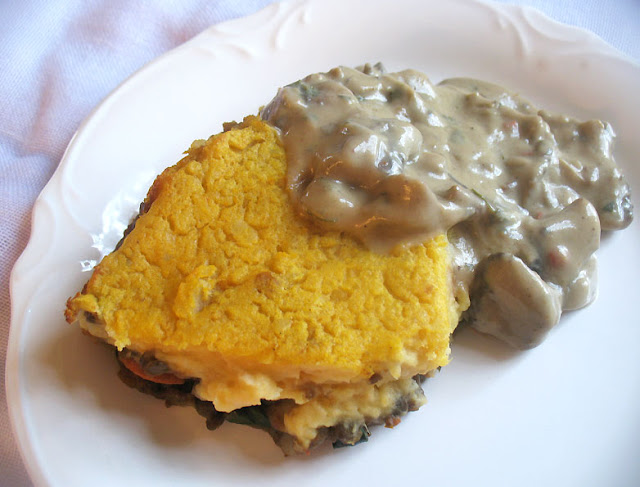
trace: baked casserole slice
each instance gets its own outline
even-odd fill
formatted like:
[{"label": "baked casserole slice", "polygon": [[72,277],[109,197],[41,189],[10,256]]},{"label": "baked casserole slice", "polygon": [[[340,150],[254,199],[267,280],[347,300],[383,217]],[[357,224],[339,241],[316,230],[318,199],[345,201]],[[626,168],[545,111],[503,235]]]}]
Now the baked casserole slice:
[{"label": "baked casserole slice", "polygon": [[418,409],[425,401],[419,380],[449,362],[449,338],[468,299],[453,292],[446,235],[441,235],[421,245],[397,249],[388,254],[373,253],[349,236],[316,231],[290,206],[285,182],[286,156],[276,130],[256,117],[252,117],[205,141],[195,141],[184,158],[157,177],[141,207],[140,214],[114,252],[102,259],[82,291],[68,300],[65,318],[117,349],[125,382],[174,404],[194,404],[212,429],[225,419],[266,429],[286,454],[304,452],[328,439],[336,445],[349,445],[365,440],[373,423],[394,426],[405,412]]}]

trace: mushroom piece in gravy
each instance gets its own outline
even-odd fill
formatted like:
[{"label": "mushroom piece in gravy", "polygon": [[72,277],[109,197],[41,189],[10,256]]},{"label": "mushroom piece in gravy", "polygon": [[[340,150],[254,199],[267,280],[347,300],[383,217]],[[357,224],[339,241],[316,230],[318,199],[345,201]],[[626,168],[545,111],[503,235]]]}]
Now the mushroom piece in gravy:
[{"label": "mushroom piece in gravy", "polygon": [[325,230],[349,233],[376,252],[387,252],[398,246],[416,244],[445,231],[451,243],[455,284],[471,293],[472,304],[464,319],[480,331],[491,334],[518,348],[529,348],[540,343],[560,318],[561,311],[583,307],[595,298],[596,261],[593,254],[599,245],[601,231],[626,228],[633,219],[629,188],[613,159],[612,147],[615,136],[610,124],[596,120],[584,122],[542,111],[518,95],[488,82],[464,78],[448,79],[434,86],[424,74],[414,70],[386,73],[380,64],[356,69],[337,67],[326,73],[313,74],[282,89],[262,111],[262,118],[280,129],[288,160],[287,182],[293,204],[300,215]]}]

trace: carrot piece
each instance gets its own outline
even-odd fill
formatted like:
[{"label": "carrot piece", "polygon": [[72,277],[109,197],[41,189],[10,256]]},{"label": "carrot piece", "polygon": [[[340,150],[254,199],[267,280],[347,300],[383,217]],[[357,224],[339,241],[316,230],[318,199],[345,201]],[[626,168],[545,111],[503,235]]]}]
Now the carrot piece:
[{"label": "carrot piece", "polygon": [[149,381],[164,384],[182,384],[186,381],[171,373],[168,373],[156,375],[152,375],[145,372],[139,362],[132,358],[120,356],[119,359],[124,366],[133,373],[142,378]]}]

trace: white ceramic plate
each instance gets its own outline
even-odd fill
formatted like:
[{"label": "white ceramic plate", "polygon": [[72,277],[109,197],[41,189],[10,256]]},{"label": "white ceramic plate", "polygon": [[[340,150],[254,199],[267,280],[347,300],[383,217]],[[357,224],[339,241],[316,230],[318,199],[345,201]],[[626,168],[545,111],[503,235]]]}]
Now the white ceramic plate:
[{"label": "white ceramic plate", "polygon": [[12,324],[7,371],[8,399],[17,437],[30,474],[37,486],[184,485],[397,485],[410,482],[433,486],[542,485],[582,486],[635,485],[640,481],[640,358],[640,328],[635,307],[638,296],[640,221],[623,232],[605,237],[600,254],[600,297],[590,308],[566,315],[542,346],[522,354],[472,332],[462,333],[453,345],[453,363],[425,385],[430,404],[407,417],[394,431],[376,427],[369,444],[335,451],[328,448],[306,457],[285,459],[265,433],[230,424],[210,433],[193,409],[164,407],[161,402],[124,387],[115,376],[116,365],[110,353],[63,322],[64,301],[84,284],[88,268],[114,245],[156,172],[176,161],[193,140],[220,131],[221,123],[254,112],[274,95],[278,87],[309,73],[344,65],[381,61],[391,70],[413,67],[429,73],[433,81],[452,76],[473,76],[508,85],[548,108],[577,116],[609,119],[618,131],[617,157],[637,196],[640,191],[640,96],[640,68],[589,33],[555,23],[534,10],[465,1],[404,0],[385,3],[366,0],[312,0],[307,2],[276,4],[254,16],[216,26],[144,68],[115,91],[81,126],[56,172],[35,205],[31,241],[12,273]]}]

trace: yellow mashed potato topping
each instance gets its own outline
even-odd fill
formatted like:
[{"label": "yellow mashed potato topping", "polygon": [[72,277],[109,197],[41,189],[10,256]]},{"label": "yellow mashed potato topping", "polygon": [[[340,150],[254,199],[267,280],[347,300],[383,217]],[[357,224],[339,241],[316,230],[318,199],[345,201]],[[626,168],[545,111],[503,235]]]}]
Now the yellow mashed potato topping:
[{"label": "yellow mashed potato topping", "polygon": [[320,428],[392,412],[398,399],[416,384],[410,378],[431,372],[449,361],[449,338],[467,301],[465,296],[453,297],[446,235],[441,235],[423,244],[378,255],[351,238],[337,233],[317,233],[291,208],[285,184],[286,158],[276,130],[253,116],[242,124],[205,141],[196,141],[178,164],[163,171],[150,190],[134,227],[114,252],[104,258],[81,293],[68,300],[67,320],[79,320],[85,329],[120,349],[152,354],[180,378],[197,379],[192,393],[201,400],[211,401],[218,411],[228,412],[267,401],[285,400],[271,417],[275,428],[291,436],[301,450],[309,447]]}]

